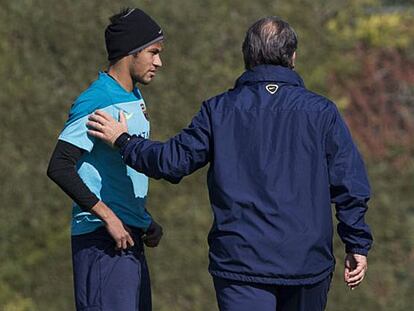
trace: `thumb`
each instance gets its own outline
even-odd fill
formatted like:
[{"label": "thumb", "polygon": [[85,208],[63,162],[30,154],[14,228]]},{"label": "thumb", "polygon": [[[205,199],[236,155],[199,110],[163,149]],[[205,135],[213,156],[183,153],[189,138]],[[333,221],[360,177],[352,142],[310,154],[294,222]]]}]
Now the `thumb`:
[{"label": "thumb", "polygon": [[123,111],[121,109],[119,112],[119,120],[121,124],[126,126],[127,125],[126,118]]}]

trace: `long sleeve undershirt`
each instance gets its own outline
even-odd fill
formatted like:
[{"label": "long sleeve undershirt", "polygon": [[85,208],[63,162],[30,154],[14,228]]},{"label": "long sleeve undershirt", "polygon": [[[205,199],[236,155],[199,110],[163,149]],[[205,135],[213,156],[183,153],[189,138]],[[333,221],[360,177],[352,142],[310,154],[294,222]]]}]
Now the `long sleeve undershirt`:
[{"label": "long sleeve undershirt", "polygon": [[54,181],[65,193],[85,211],[89,211],[99,200],[95,194],[91,192],[91,191],[83,181],[77,172],[76,165],[85,151],[78,147],[64,141],[59,140],[51,157],[47,173],[48,177]]}]

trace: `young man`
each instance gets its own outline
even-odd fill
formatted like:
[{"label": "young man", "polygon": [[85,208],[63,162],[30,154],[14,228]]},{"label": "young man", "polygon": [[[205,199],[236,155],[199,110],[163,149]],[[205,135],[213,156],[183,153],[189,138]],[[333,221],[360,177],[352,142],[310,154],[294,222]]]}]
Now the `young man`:
[{"label": "young man", "polygon": [[153,178],[163,178],[177,183],[182,178],[210,162],[208,184],[211,204],[214,214],[214,222],[209,235],[210,257],[209,270],[213,277],[219,306],[221,311],[319,311],[324,309],[335,262],[332,247],[332,219],[331,202],[335,203],[339,223],[338,232],[345,245],[346,253],[344,279],[351,289],[356,288],[363,280],[367,266],[367,254],[373,241],[370,230],[364,219],[370,192],[369,185],[363,162],[347,127],[334,104],[327,99],[306,89],[300,76],[293,70],[296,55],[297,35],[287,23],[275,16],[259,20],[248,30],[243,46],[246,71],[236,82],[235,88],[206,101],[188,128],[164,143],[152,141],[136,135],[130,135],[123,114],[119,123],[101,110],[90,116],[90,134],[118,147],[125,163]]},{"label": "young man", "polygon": [[72,247],[76,308],[83,311],[151,311],[151,298],[149,274],[144,254],[143,242],[150,247],[157,247],[162,235],[162,229],[152,218],[145,208],[148,186],[148,178],[125,165],[118,153],[100,141],[88,135],[86,123],[89,114],[99,108],[115,118],[121,111],[125,113],[130,133],[149,138],[149,124],[144,101],[136,83],[149,84],[162,64],[160,56],[163,46],[163,33],[161,28],[150,16],[138,9],[127,9],[109,18],[111,22],[105,31],[105,37],[109,63],[108,72],[100,72],[97,80],[77,98],[71,108],[68,119],[60,136],[48,168],[48,176],[55,182],[74,200],[72,226]]}]

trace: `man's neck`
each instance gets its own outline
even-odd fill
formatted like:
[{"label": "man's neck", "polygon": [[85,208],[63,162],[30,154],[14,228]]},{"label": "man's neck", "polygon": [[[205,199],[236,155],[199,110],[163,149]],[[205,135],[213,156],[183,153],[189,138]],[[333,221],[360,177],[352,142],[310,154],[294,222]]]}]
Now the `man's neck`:
[{"label": "man's neck", "polygon": [[109,75],[120,84],[122,88],[124,88],[127,92],[131,92],[134,88],[134,84],[128,72],[121,66],[110,66],[107,71],[108,75]]}]

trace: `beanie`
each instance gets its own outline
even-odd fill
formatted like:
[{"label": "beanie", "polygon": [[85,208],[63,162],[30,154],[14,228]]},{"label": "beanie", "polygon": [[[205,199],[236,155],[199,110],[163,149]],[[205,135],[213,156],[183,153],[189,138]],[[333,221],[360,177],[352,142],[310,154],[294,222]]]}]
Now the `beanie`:
[{"label": "beanie", "polygon": [[159,25],[148,15],[140,9],[135,8],[129,11],[129,12],[107,26],[105,33],[105,40],[108,56],[108,60],[111,61],[117,60],[125,56],[138,52],[154,43],[155,43],[163,39],[163,32]]}]

